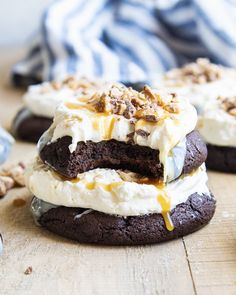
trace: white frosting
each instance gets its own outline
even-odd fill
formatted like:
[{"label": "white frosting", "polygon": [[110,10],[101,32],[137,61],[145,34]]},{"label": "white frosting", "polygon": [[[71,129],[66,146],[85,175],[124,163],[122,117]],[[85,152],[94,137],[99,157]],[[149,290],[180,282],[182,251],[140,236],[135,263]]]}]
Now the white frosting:
[{"label": "white frosting", "polygon": [[214,101],[216,102],[208,103],[205,107],[205,109],[201,116],[199,116],[198,127],[197,127],[200,133],[206,142],[213,145],[224,146],[236,147],[236,120],[235,116],[228,114],[225,110],[220,107],[220,101]]},{"label": "white frosting", "polygon": [[178,83],[170,79],[170,80],[163,78],[160,84],[155,86],[158,88],[170,91],[182,96],[189,100],[197,109],[199,116],[199,122],[197,128],[204,139],[208,143],[220,146],[229,146],[236,147],[236,122],[235,118],[231,116],[221,109],[217,101],[218,96],[226,97],[235,96],[236,94],[236,71],[233,69],[221,67],[222,75],[220,79],[211,82],[199,84],[197,83]]},{"label": "white frosting", "polygon": [[136,130],[141,129],[149,133],[149,136],[143,137],[135,132],[133,140],[135,144],[142,146],[146,146],[160,151],[160,160],[164,167],[164,179],[173,180],[173,165],[168,165],[167,161],[170,151],[180,142],[184,139],[186,135],[194,129],[197,121],[197,114],[194,107],[184,99],[182,99],[179,104],[180,112],[167,117],[160,122],[156,123],[152,123],[141,120],[134,124],[131,120],[119,115],[109,114],[111,115],[96,113],[85,108],[82,103],[77,100],[73,100],[72,103],[79,107],[71,109],[63,103],[58,107],[54,118],[54,122],[48,131],[45,133],[40,141],[39,148],[42,148],[41,142],[45,145],[45,136],[48,141],[51,136],[51,143],[64,136],[68,136],[72,137],[72,143],[69,147],[71,153],[75,150],[78,142],[83,141],[88,141],[99,142],[103,140],[107,140],[114,139],[118,141],[126,142],[130,141],[128,135]]},{"label": "white frosting", "polygon": [[194,84],[174,86],[169,86],[167,82],[164,81],[157,86],[157,88],[164,89],[176,93],[181,96],[183,96],[188,99],[189,99],[190,103],[196,107],[199,114],[203,112],[205,107],[208,103],[212,102],[214,103],[216,99],[220,96],[229,96],[236,95],[236,76],[231,75],[227,75],[219,80],[202,84]]},{"label": "white frosting", "polygon": [[[41,84],[29,86],[27,93],[23,97],[25,105],[33,114],[49,118],[53,118],[56,109],[59,104],[73,98],[77,98],[84,95],[84,88],[79,88],[74,90],[66,85],[63,85],[61,89],[56,89],[51,86],[50,82],[45,82]],[[86,94],[93,94],[95,91],[108,85],[104,83],[100,82],[97,86],[99,88],[95,88],[95,86],[91,87],[91,89],[86,89]]]},{"label": "white frosting", "polygon": [[152,213],[163,213],[163,206],[158,197],[167,198],[170,203],[170,210],[174,208],[179,204],[185,202],[190,195],[197,192],[199,194],[210,194],[206,184],[207,180],[207,176],[204,165],[198,168],[195,173],[184,177],[181,177],[163,187],[159,187],[152,184],[143,184],[132,182],[124,181],[116,170],[108,169],[95,169],[78,175],[77,181],[72,181],[64,180],[44,164],[36,160],[27,167],[25,175],[26,185],[29,189],[37,198],[54,205],[60,205],[68,207],[75,207],[88,208],[109,214],[115,214],[123,216],[134,216]]}]

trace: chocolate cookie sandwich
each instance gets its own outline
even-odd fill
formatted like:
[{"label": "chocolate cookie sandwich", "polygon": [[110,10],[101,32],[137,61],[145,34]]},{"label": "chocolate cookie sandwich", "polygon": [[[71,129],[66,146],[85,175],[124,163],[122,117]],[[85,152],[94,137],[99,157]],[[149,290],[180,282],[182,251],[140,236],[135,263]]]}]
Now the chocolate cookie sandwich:
[{"label": "chocolate cookie sandwich", "polygon": [[23,96],[24,104],[25,106],[17,113],[12,125],[12,131],[14,135],[20,139],[33,142],[37,142],[42,134],[49,128],[52,123],[54,114],[57,106],[62,102],[72,98],[76,98],[93,93],[106,85],[105,82],[88,80],[85,78],[77,78],[74,76],[69,76],[63,80],[54,81],[41,83],[41,84],[29,86],[27,93]]},{"label": "chocolate cookie sandwich", "polygon": [[236,160],[235,156],[236,146],[236,122],[235,118],[236,114],[236,70],[211,63],[205,59],[199,59],[194,63],[188,64],[182,68],[169,71],[164,77],[160,87],[175,92],[188,98],[193,105],[197,108],[199,120],[197,128],[207,144],[208,148],[208,157],[206,163],[208,168],[220,171],[229,172],[236,172]]},{"label": "chocolate cookie sandwich", "polygon": [[57,108],[53,123],[49,129],[41,138],[38,144],[39,157],[29,165],[25,177],[28,188],[35,196],[32,202],[32,212],[38,223],[49,230],[62,236],[84,243],[91,243],[117,245],[131,245],[157,243],[180,237],[198,230],[209,222],[215,212],[215,200],[207,186],[207,176],[204,164],[207,154],[206,146],[197,131],[193,131],[197,121],[196,111],[190,103],[174,94],[158,93],[146,86],[141,92],[119,85],[114,85],[102,93],[95,93],[85,102],[74,99],[63,103]]}]

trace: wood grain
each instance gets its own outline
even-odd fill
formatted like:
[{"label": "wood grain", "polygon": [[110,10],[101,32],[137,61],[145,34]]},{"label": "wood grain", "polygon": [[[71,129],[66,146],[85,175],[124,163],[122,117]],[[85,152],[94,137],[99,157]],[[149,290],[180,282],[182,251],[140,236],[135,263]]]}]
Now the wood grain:
[{"label": "wood grain", "polygon": [[[56,236],[36,226],[33,221],[29,211],[29,206],[31,197],[27,189],[13,189],[5,198],[0,201],[0,231],[3,235],[4,241],[4,252],[0,259],[0,294],[126,294],[132,295],[143,294],[215,294],[236,294],[236,195],[236,176],[218,173],[210,172],[209,177],[210,186],[218,201],[216,214],[211,224],[200,231],[185,238],[159,245],[136,247],[115,247],[87,246],[78,244]],[[20,57],[19,50],[7,51],[1,50],[0,61],[0,123],[8,128],[16,111],[22,104],[21,97],[22,91],[12,89],[9,85],[8,80],[10,66]],[[8,162],[15,162],[33,157],[36,153],[35,145],[17,142],[14,147]],[[24,207],[14,207],[13,200],[20,197],[28,201]],[[33,269],[32,275],[25,275],[24,271],[31,265]]]}]

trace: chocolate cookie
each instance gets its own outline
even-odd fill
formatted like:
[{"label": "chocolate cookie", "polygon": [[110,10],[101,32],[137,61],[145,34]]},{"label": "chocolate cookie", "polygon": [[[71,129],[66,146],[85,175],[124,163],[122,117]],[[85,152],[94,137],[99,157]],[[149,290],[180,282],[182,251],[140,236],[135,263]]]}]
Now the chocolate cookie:
[{"label": "chocolate cookie", "polygon": [[123,217],[105,214],[100,212],[86,209],[78,208],[61,207],[53,208],[48,211],[41,216],[38,221],[42,226],[55,233],[64,237],[75,240],[81,243],[90,243],[110,245],[140,245],[145,244],[158,243],[181,237],[197,230],[206,225],[212,219],[215,209],[215,200],[213,195],[199,195],[196,193],[190,196],[186,202],[178,205],[171,213],[171,219],[174,225],[174,231],[167,231],[162,214],[153,214],[141,216],[127,217]]},{"label": "chocolate cookie", "polygon": [[[157,178],[163,178],[163,167],[159,160],[159,151],[151,149],[152,148],[136,145],[128,144],[114,140],[107,141],[103,141],[96,143],[90,141],[84,142],[79,142],[75,152],[71,153],[68,148],[72,140],[68,135],[59,139],[55,142],[47,145],[41,150],[40,155],[41,159],[55,169],[59,173],[69,178],[74,178],[80,173],[81,173],[97,168],[126,169],[147,176]],[[193,131],[186,136],[186,154],[182,173],[187,174],[197,168],[205,161],[207,154],[206,146],[202,139],[197,131]]]},{"label": "chocolate cookie", "polygon": [[123,84],[127,87],[130,87],[137,91],[142,91],[144,87],[144,86],[148,84],[147,82],[134,82],[136,83],[128,82],[120,82]]},{"label": "chocolate cookie", "polygon": [[12,127],[13,134],[19,139],[31,142],[38,142],[38,141],[41,136],[50,126],[51,125],[53,120],[49,118],[33,115],[28,109],[24,108],[17,113],[17,114],[13,122]]},{"label": "chocolate cookie", "polygon": [[206,164],[207,168],[218,171],[226,172],[231,173],[236,173],[236,148],[232,147],[217,146],[208,144],[207,146],[208,150],[208,156],[206,162]]},{"label": "chocolate cookie", "polygon": [[37,77],[35,77],[32,75],[23,75],[15,73],[13,73],[12,80],[12,82],[15,87],[19,87],[26,88],[31,85],[38,84],[42,82],[42,80]]}]

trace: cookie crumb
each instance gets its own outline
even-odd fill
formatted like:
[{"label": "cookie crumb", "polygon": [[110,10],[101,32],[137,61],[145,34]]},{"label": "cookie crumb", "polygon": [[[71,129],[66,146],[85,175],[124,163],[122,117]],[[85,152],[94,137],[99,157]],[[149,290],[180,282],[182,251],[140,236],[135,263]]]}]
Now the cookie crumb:
[{"label": "cookie crumb", "polygon": [[25,185],[24,178],[25,164],[21,162],[20,163],[7,167],[2,168],[0,171],[0,198],[5,196],[9,190],[17,186],[24,187]]},{"label": "cookie crumb", "polygon": [[0,198],[4,196],[7,192],[9,190],[14,187],[14,181],[11,177],[5,176],[0,176]]},{"label": "cookie crumb", "polygon": [[30,275],[31,274],[33,270],[32,266],[30,266],[25,270],[24,274],[26,275]]},{"label": "cookie crumb", "polygon": [[13,200],[13,205],[16,207],[21,207],[25,206],[26,202],[24,199],[18,198]]},{"label": "cookie crumb", "polygon": [[225,97],[220,96],[217,98],[220,103],[221,108],[230,115],[236,117],[236,96],[233,96]]}]

